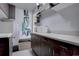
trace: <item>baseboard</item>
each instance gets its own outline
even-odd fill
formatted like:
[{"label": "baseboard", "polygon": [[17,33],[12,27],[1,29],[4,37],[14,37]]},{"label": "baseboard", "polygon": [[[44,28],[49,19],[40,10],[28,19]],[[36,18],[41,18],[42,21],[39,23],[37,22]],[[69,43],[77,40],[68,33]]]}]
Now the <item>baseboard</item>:
[{"label": "baseboard", "polygon": [[19,43],[24,42],[31,42],[31,40],[24,39],[20,39],[19,42]]},{"label": "baseboard", "polygon": [[19,47],[20,46],[17,45],[13,46],[13,52],[19,51]]}]

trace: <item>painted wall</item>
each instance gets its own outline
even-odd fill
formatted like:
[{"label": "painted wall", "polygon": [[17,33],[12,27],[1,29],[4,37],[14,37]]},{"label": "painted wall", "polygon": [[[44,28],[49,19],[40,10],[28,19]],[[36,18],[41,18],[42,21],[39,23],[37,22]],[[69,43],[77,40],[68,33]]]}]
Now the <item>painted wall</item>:
[{"label": "painted wall", "polygon": [[[14,35],[13,36],[17,37],[13,39],[13,45],[18,45],[19,39],[29,38],[27,37],[22,35],[22,25],[24,17],[24,10],[23,9],[15,8],[16,9],[15,12],[15,21],[13,23],[13,33]],[[32,12],[29,12],[29,18],[30,16],[29,23],[30,21],[29,25],[30,23],[29,27],[30,29],[32,25],[31,21],[32,23]]]},{"label": "painted wall", "polygon": [[13,31],[13,22],[1,22],[0,20],[0,33],[12,33]]},{"label": "painted wall", "polygon": [[[16,38],[13,38],[13,45],[18,45],[19,43],[18,44],[19,41],[20,31],[20,27],[19,23],[20,25],[19,21],[20,22],[22,18],[22,14],[23,14],[21,9],[17,8],[15,8],[15,21],[13,23],[13,36]],[[18,33],[18,37],[17,35]]]},{"label": "painted wall", "polygon": [[[46,16],[45,17],[41,17],[41,21],[40,21],[41,26],[47,26],[49,28],[50,32],[53,32],[53,33],[59,33],[59,34],[67,34],[67,35],[78,35],[79,36],[79,4],[75,4],[62,10],[58,12],[60,12],[52,13],[52,15],[50,15],[49,17],[47,16],[47,17]],[[51,13],[51,12],[50,13]]]}]

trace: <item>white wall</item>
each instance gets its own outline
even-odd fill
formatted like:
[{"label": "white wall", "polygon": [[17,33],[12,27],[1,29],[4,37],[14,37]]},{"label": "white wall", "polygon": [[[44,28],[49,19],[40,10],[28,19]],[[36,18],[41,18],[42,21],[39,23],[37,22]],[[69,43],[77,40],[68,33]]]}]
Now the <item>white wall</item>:
[{"label": "white wall", "polygon": [[64,19],[66,19],[66,22],[69,22],[71,27],[73,28],[72,31],[74,28],[75,31],[79,31],[79,4],[75,4],[67,8],[65,8],[65,9],[60,11],[59,13],[63,16]]},{"label": "white wall", "polygon": [[[16,36],[15,40],[14,38],[13,41],[13,45],[18,45],[19,39],[23,39],[28,37],[22,35],[22,24],[24,17],[24,10],[23,9],[15,8],[15,20],[13,26],[13,30],[14,36]],[[32,22],[31,24],[32,20],[32,12],[29,12],[30,19],[29,20],[30,24],[29,27],[32,28],[31,25],[32,27]],[[18,34],[18,35],[17,36],[17,34]]]},{"label": "white wall", "polygon": [[48,17],[46,17],[40,20],[42,21],[40,22],[42,26],[48,26],[49,30],[54,33],[66,34],[73,35],[79,35],[79,4],[75,4],[71,6],[64,9],[59,12],[57,12],[54,14]]},{"label": "white wall", "polygon": [[12,33],[13,29],[13,23],[11,22],[1,22],[0,20],[0,33]]},{"label": "white wall", "polygon": [[[21,27],[20,22],[22,21],[23,17],[23,10],[18,8],[15,8],[15,21],[13,23],[13,36],[17,38],[14,38],[13,41],[13,45],[18,45],[20,33],[20,29]],[[18,33],[18,37],[17,35]]]}]

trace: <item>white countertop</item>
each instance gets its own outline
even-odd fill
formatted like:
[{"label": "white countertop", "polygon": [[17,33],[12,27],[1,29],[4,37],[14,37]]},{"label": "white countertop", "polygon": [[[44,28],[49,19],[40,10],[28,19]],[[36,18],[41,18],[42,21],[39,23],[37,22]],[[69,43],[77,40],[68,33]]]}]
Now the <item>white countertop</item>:
[{"label": "white countertop", "polygon": [[79,46],[79,36],[66,35],[59,34],[49,33],[39,33],[35,32],[32,34],[35,34],[47,37],[53,39],[54,37],[54,39],[59,41],[68,43]]},{"label": "white countertop", "polygon": [[12,33],[0,33],[0,38],[9,37],[13,36],[12,35]]},{"label": "white countertop", "polygon": [[[8,38],[12,37],[12,33],[0,33],[0,38],[3,38],[8,37]],[[12,55],[12,48],[13,44],[12,46],[12,41],[13,40],[9,39],[9,55]]]}]

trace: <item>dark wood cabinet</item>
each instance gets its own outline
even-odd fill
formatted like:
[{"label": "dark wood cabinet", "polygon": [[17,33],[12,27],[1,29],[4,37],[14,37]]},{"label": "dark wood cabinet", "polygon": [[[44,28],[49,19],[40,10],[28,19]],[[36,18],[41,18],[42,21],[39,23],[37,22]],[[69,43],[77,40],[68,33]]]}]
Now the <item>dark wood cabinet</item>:
[{"label": "dark wood cabinet", "polygon": [[41,37],[40,48],[40,55],[42,56],[46,55],[44,56],[51,56],[52,54],[52,48],[48,41],[49,40],[44,37]]},{"label": "dark wood cabinet", "polygon": [[0,20],[3,21],[11,21],[15,20],[15,6],[7,3],[0,3],[1,15]]},{"label": "dark wood cabinet", "polygon": [[39,56],[79,56],[79,46],[77,46],[70,44],[66,42],[56,41],[58,40],[48,38],[40,35],[32,34],[32,41],[31,46],[32,44],[32,50]]},{"label": "dark wood cabinet", "polygon": [[37,54],[35,55],[40,55],[40,40],[39,36],[35,35],[32,35],[32,40],[31,44],[32,50]]},{"label": "dark wood cabinet", "polygon": [[36,39],[35,43],[36,41],[35,48],[38,56],[39,54],[40,56],[40,40],[39,36],[36,36],[35,39]]},{"label": "dark wood cabinet", "polygon": [[[64,43],[60,45],[60,53],[61,51],[60,55],[63,56],[72,56],[73,54],[72,45],[71,45]],[[64,44],[64,45],[63,46],[63,44]]]},{"label": "dark wood cabinet", "polygon": [[0,38],[0,56],[9,56],[9,38]]},{"label": "dark wood cabinet", "polygon": [[75,56],[79,56],[79,47],[75,46],[71,49],[73,49],[73,55]]},{"label": "dark wood cabinet", "polygon": [[51,55],[55,56],[59,56],[60,54],[60,43],[54,40],[48,39],[49,41],[50,46],[51,45],[53,52],[53,54]]}]

